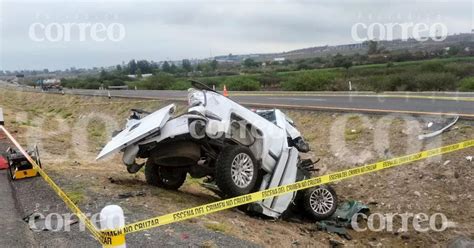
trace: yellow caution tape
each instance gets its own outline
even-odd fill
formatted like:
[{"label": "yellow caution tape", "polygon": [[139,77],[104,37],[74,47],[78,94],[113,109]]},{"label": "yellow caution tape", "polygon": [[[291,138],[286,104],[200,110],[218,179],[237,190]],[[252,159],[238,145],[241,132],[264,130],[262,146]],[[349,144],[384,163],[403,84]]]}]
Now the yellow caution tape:
[{"label": "yellow caution tape", "polygon": [[74,214],[76,214],[79,219],[84,222],[86,226],[93,236],[102,244],[104,244],[103,240],[107,241],[107,237],[100,232],[92,223],[87,217],[79,208],[66,194],[41,168],[29,155],[21,146],[15,139],[4,127],[5,126],[0,126],[0,128],[7,136],[11,141],[33,166],[33,167],[41,176],[51,187],[64,202]]},{"label": "yellow caution tape", "polygon": [[329,183],[334,182],[369,173],[432,157],[468,148],[474,146],[474,140],[470,140],[459,143],[439,148],[429,150],[384,161],[345,170],[313,178],[294,183],[236,197],[215,202],[164,215],[126,225],[122,230],[126,234],[145,230],[172,223],[201,216],[246,204],[262,200],[266,198],[273,197]]},{"label": "yellow caution tape", "polygon": [[116,231],[102,231],[102,236],[100,240],[98,240],[102,243],[103,247],[104,248],[114,247],[125,244],[125,233],[124,233],[120,230]]},{"label": "yellow caution tape", "polygon": [[290,184],[272,188],[265,190],[215,202],[183,210],[129,224],[122,228],[115,230],[99,231],[92,223],[70,199],[35,162],[21,147],[6,129],[2,125],[0,127],[10,139],[34,167],[45,180],[74,213],[84,222],[89,230],[98,241],[106,247],[111,247],[125,243],[125,234],[141,231],[176,222],[205,215],[216,212],[265,199],[301,190],[358,176],[401,165],[460,150],[472,147],[474,146],[474,139],[455,144],[433,149],[412,154],[341,171],[309,179]]}]

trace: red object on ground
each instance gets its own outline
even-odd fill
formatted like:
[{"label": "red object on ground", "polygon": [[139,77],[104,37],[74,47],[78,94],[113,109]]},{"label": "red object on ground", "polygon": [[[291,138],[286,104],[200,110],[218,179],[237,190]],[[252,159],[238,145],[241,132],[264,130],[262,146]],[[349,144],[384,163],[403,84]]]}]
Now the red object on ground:
[{"label": "red object on ground", "polygon": [[6,159],[2,156],[0,156],[0,170],[7,169],[8,169],[8,164]]},{"label": "red object on ground", "polygon": [[227,97],[229,96],[228,92],[226,88],[226,85],[224,85],[223,90],[223,94],[226,98]]}]

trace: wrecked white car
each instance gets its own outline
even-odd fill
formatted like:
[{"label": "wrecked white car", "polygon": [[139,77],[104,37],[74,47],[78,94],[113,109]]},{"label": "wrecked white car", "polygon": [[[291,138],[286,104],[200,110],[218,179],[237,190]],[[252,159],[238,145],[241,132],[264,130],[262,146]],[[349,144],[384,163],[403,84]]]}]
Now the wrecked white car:
[{"label": "wrecked white car", "polygon": [[[314,164],[311,160],[301,160],[298,152],[308,152],[309,148],[290,119],[278,109],[252,111],[196,81],[192,81],[194,88],[189,89],[188,100],[189,105],[187,112],[177,116],[173,116],[176,106],[172,104],[152,113],[134,109],[124,129],[114,136],[98,155],[97,160],[118,151],[123,151],[123,162],[127,167],[128,172],[135,173],[145,164],[146,179],[149,184],[169,189],[178,189],[184,182],[188,173],[194,178],[206,178],[206,185],[215,185],[216,192],[225,197],[231,197],[292,183],[309,178]],[[291,204],[296,204],[316,219],[324,219],[333,214],[337,206],[337,197],[331,186],[321,186],[295,193],[291,193],[271,198],[245,206],[246,210],[259,213],[271,217],[278,217],[289,208]],[[137,158],[147,158],[146,164],[137,163]]]}]

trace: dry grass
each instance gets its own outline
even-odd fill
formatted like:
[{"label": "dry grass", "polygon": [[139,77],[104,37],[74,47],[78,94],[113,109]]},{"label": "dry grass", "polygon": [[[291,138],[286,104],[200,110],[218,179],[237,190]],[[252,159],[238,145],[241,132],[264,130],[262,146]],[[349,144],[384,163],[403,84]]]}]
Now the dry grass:
[{"label": "dry grass", "polygon": [[208,229],[214,231],[223,233],[227,233],[229,229],[228,225],[222,223],[216,222],[207,222],[203,225]]},{"label": "dry grass", "polygon": [[[156,215],[164,214],[218,200],[216,196],[198,185],[199,179],[190,179],[177,193],[146,185],[142,171],[132,176],[127,173],[118,156],[97,163],[94,158],[103,145],[110,139],[111,130],[122,127],[131,107],[153,111],[169,103],[156,101],[142,102],[115,100],[121,103],[107,104],[111,101],[105,98],[52,95],[29,93],[8,92],[0,95],[0,101],[4,109],[7,128],[15,133],[22,144],[27,144],[35,133],[44,135],[36,140],[41,144],[44,155],[43,163],[47,171],[52,173],[72,198],[80,204],[86,204],[96,197],[113,199],[117,194],[132,191],[144,191],[147,197],[134,197],[125,202],[117,202],[132,210],[136,206],[145,206]],[[196,225],[242,238],[269,247],[291,247],[296,239],[301,246],[311,247],[327,245],[327,239],[335,239],[344,242],[350,246],[364,246],[375,239],[385,245],[402,246],[407,242],[415,246],[434,246],[437,242],[444,243],[458,234],[472,235],[472,227],[469,220],[474,218],[474,210],[469,207],[473,200],[472,193],[474,189],[472,185],[473,172],[472,165],[467,163],[464,157],[472,154],[472,149],[447,155],[439,158],[347,180],[336,184],[336,190],[342,199],[356,199],[367,203],[373,200],[379,204],[371,206],[372,211],[384,213],[405,211],[433,213],[440,210],[451,220],[459,223],[457,227],[441,233],[420,233],[410,232],[410,240],[406,241],[390,232],[372,233],[351,233],[355,240],[348,242],[336,236],[322,232],[302,232],[313,225],[252,218],[234,210],[220,212],[201,218],[185,221],[190,225]],[[418,144],[423,148],[445,145],[474,138],[472,123],[461,122],[452,130],[432,141],[420,142],[415,138],[419,131],[413,124],[398,117],[393,117],[299,111],[286,111],[313,149],[303,157],[321,157],[321,162],[317,165],[321,173],[346,169],[354,166],[408,153]],[[85,138],[83,147],[73,131],[77,126],[83,128],[83,134],[78,138]],[[387,134],[379,135],[380,128],[386,128]],[[178,112],[184,111],[186,106],[178,105]],[[421,191],[421,197],[413,196],[414,191]],[[448,166],[442,166],[445,160],[452,160]],[[107,116],[111,119],[103,119],[97,117]],[[82,127],[83,120],[90,120]],[[112,184],[108,178],[112,178],[116,181]],[[117,122],[115,127],[110,120]]]}]

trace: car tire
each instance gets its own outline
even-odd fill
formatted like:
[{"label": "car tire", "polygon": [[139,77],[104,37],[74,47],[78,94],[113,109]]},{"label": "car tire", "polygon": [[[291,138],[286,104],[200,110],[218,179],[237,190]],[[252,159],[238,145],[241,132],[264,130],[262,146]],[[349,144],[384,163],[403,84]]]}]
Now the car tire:
[{"label": "car tire", "polygon": [[302,205],[306,213],[310,215],[313,219],[318,220],[323,220],[328,218],[336,211],[337,207],[337,196],[335,190],[331,187],[327,185],[320,186],[304,190],[302,200]]},{"label": "car tire", "polygon": [[176,190],[181,187],[186,179],[187,172],[183,168],[177,167],[172,167],[160,166],[154,163],[152,159],[148,159],[145,166],[145,175],[147,183],[151,185],[171,190]]},{"label": "car tire", "polygon": [[232,145],[224,148],[219,155],[216,162],[216,173],[215,177],[216,183],[220,190],[227,196],[232,197],[247,194],[253,191],[258,177],[258,167],[253,154],[250,149],[244,146]]}]

